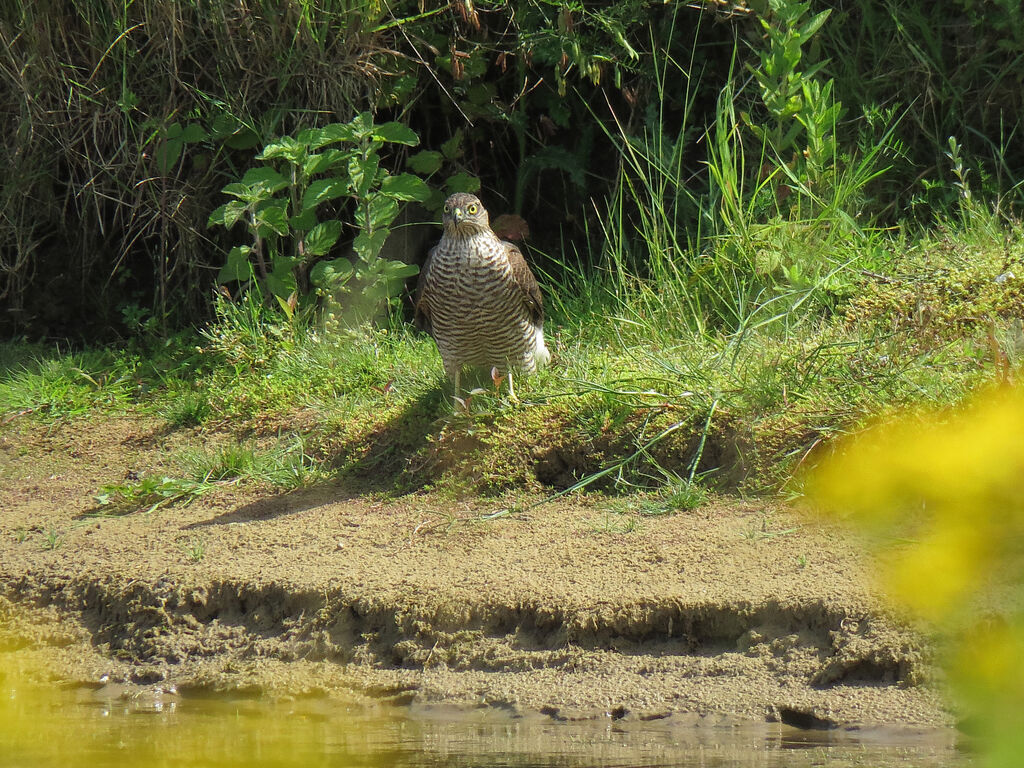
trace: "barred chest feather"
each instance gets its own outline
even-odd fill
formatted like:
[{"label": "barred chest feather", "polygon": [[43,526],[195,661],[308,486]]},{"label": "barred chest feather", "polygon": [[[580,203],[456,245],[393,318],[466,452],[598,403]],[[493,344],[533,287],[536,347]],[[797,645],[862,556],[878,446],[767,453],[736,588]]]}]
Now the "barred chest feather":
[{"label": "barred chest feather", "polygon": [[512,365],[531,373],[535,370],[537,351],[544,348],[542,329],[534,325],[523,301],[521,288],[516,283],[506,253],[506,247],[491,231],[464,237],[444,235],[434,253],[428,287],[434,299],[432,306],[433,333],[446,368],[463,365],[494,366],[505,368]]}]

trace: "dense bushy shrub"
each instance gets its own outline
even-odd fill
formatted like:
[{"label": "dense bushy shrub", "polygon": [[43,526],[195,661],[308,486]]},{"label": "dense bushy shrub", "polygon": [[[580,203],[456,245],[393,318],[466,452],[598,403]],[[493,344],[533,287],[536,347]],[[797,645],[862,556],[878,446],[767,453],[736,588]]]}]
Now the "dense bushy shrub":
[{"label": "dense bushy shrub", "polygon": [[[775,216],[788,214],[790,190],[816,195],[822,165],[841,171],[886,138],[888,172],[859,187],[859,215],[897,220],[913,215],[923,219],[957,203],[946,146],[955,135],[979,192],[1010,206],[1024,165],[1019,132],[1024,27],[1017,3],[960,0],[950,5],[906,0],[802,4],[786,0],[652,4],[635,0],[589,3],[542,0],[423,2],[215,0],[199,3],[35,0],[0,9],[0,130],[7,139],[0,146],[0,329],[37,336],[110,334],[185,326],[210,312],[210,295],[233,242],[230,233],[205,227],[225,184],[240,177],[260,148],[275,137],[350,119],[365,110],[409,125],[421,138],[420,150],[438,153],[431,183],[478,178],[492,211],[521,214],[531,225],[533,244],[552,255],[571,242],[585,265],[599,266],[606,200],[622,185],[617,154],[633,137],[674,136],[676,181],[691,197],[680,196],[672,226],[693,236],[709,208],[692,201],[713,193],[707,133],[721,117],[723,89],[728,88],[746,161],[744,194]],[[793,108],[772,101],[762,77],[775,38],[785,37],[787,17],[811,19],[827,9],[832,15],[799,42]],[[403,171],[409,153],[399,148],[381,160],[394,174]],[[642,216],[644,203],[632,198],[621,203],[625,221]]]}]

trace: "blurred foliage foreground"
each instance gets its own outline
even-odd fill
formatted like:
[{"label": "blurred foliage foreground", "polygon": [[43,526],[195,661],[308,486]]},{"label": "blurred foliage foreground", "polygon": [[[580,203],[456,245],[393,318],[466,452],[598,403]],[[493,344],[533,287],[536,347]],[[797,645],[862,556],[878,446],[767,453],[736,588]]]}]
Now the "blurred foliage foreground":
[{"label": "blurred foliage foreground", "polygon": [[892,598],[939,637],[949,681],[963,708],[965,730],[978,736],[990,766],[1017,766],[1024,751],[1024,607],[1021,602],[1024,529],[1024,390],[1017,386],[984,393],[966,407],[950,413],[910,416],[862,433],[816,472],[811,495],[828,510],[886,543],[882,581]]}]

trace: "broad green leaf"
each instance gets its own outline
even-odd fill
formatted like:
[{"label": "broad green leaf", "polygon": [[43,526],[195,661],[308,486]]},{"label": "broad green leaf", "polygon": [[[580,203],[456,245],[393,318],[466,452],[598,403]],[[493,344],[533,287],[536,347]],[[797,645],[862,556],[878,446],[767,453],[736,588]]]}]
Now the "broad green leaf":
[{"label": "broad green leaf", "polygon": [[829,17],[831,9],[820,12],[807,21],[799,30],[800,36],[805,39],[809,38],[816,33]]},{"label": "broad green leaf", "polygon": [[313,155],[311,155],[306,158],[303,170],[308,177],[331,170],[332,167],[347,159],[350,153],[335,149],[328,149],[321,153]]},{"label": "broad green leaf", "polygon": [[362,289],[362,298],[366,301],[375,304],[389,298],[388,281],[382,278],[377,279],[364,285]]},{"label": "broad green leaf", "polygon": [[226,264],[219,271],[217,279],[218,283],[225,283],[235,281],[245,281],[253,278],[253,272],[249,257],[252,249],[248,246],[236,246],[229,251]]},{"label": "broad green leaf", "polygon": [[248,207],[241,201],[236,200],[227,202],[225,207],[224,218],[224,224],[227,228],[231,228],[241,219],[245,216]]},{"label": "broad green leaf", "polygon": [[288,234],[289,230],[286,209],[286,204],[282,201],[273,201],[255,210],[254,216],[257,234],[264,238],[272,233],[283,236]]},{"label": "broad green leaf", "polygon": [[361,279],[369,281],[375,279],[380,276],[386,263],[385,259],[375,259],[368,263],[363,263],[357,266],[357,274]]},{"label": "broad green leaf", "polygon": [[491,55],[483,46],[472,49],[470,57],[462,60],[463,68],[463,79],[470,80],[483,76],[486,72],[490,64],[491,59]]},{"label": "broad green leaf", "polygon": [[255,157],[259,160],[267,160],[280,157],[285,159],[294,164],[300,163],[307,151],[306,145],[300,143],[290,136],[284,136],[276,141],[266,145],[261,153]]},{"label": "broad green leaf", "polygon": [[304,238],[305,253],[310,256],[320,256],[325,254],[334,246],[341,234],[342,225],[340,221],[331,220],[318,224],[312,228]]},{"label": "broad green leaf", "polygon": [[411,201],[424,201],[430,196],[430,190],[427,184],[420,178],[411,174],[401,174],[401,175],[385,178],[381,186],[382,193],[400,200]]},{"label": "broad green leaf", "polygon": [[296,139],[299,143],[311,148],[319,146],[323,138],[323,129],[311,128],[302,130],[296,135]]},{"label": "broad green leaf", "polygon": [[306,231],[310,230],[317,225],[318,221],[314,208],[304,209],[300,214],[289,218],[289,225],[293,230]]},{"label": "broad green leaf", "polygon": [[461,172],[448,178],[444,184],[449,194],[460,192],[469,193],[476,193],[480,188],[480,179]]},{"label": "broad green leaf", "polygon": [[578,156],[562,147],[551,145],[542,148],[537,152],[527,158],[522,165],[522,169],[534,174],[544,170],[556,169],[564,172],[578,187],[583,188],[585,184],[584,173],[584,167]]},{"label": "broad green leaf", "polygon": [[207,223],[207,227],[217,224],[223,225],[230,230],[246,212],[247,206],[241,200],[232,200],[217,208],[210,216]]},{"label": "broad green leaf", "polygon": [[383,194],[378,193],[369,196],[365,202],[365,209],[361,205],[361,210],[365,210],[369,215],[369,228],[374,231],[390,226],[398,214],[399,206],[396,200]]},{"label": "broad green leaf", "polygon": [[407,164],[412,170],[421,175],[429,175],[440,169],[443,161],[443,157],[441,153],[436,151],[425,150],[415,154],[408,159]]},{"label": "broad green leaf", "polygon": [[204,173],[208,168],[212,159],[213,155],[207,151],[202,150],[198,150],[190,154],[192,167],[197,173]]},{"label": "broad green leaf", "polygon": [[441,150],[444,156],[449,159],[455,159],[462,154],[461,146],[463,135],[462,129],[457,129],[454,135],[447,141],[441,145]]},{"label": "broad green leaf", "polygon": [[282,273],[276,272],[267,275],[266,281],[266,285],[271,294],[276,297],[286,299],[296,291],[296,282],[294,276],[290,271]]},{"label": "broad green leaf", "polygon": [[344,258],[320,261],[311,268],[309,275],[310,281],[313,285],[324,288],[346,280],[353,275],[353,267],[350,261]]},{"label": "broad green leaf", "polygon": [[207,140],[210,137],[201,124],[193,122],[187,125],[182,132],[181,137],[185,143],[195,143]]},{"label": "broad green leaf", "polygon": [[352,131],[352,137],[350,140],[358,142],[372,135],[374,127],[372,115],[368,112],[363,112],[356,116],[353,120],[349,122],[347,127]]},{"label": "broad green leaf", "polygon": [[183,129],[180,123],[175,122],[167,126],[165,134],[167,139],[177,139],[181,137],[183,133]]},{"label": "broad green leaf", "polygon": [[371,135],[375,138],[392,143],[397,143],[412,146],[419,144],[419,137],[412,129],[398,122],[389,122],[372,128]]},{"label": "broad green leaf", "polygon": [[298,291],[293,291],[286,299],[279,295],[275,295],[276,300],[289,321],[293,319],[297,303]]},{"label": "broad green leaf", "polygon": [[352,182],[353,191],[357,197],[362,198],[366,196],[376,177],[379,165],[379,157],[374,153],[365,159],[358,155],[350,158],[348,164],[349,176]]},{"label": "broad green leaf", "polygon": [[382,272],[388,279],[395,280],[402,280],[415,275],[419,272],[419,267],[414,264],[409,264],[395,260],[384,260],[384,267]]},{"label": "broad green leaf", "polygon": [[439,188],[434,188],[426,201],[424,201],[424,205],[427,209],[436,213],[442,208],[446,198],[445,191]]},{"label": "broad green leaf", "polygon": [[393,105],[397,106],[405,104],[416,89],[418,84],[418,78],[407,72],[405,73],[390,77],[381,83],[384,99],[379,103],[382,105],[389,102]]},{"label": "broad green leaf", "polygon": [[366,281],[365,276],[359,275],[360,279],[365,282],[361,287],[360,297],[363,302],[371,305],[376,305],[387,297],[387,288],[386,281],[380,278],[370,281]]},{"label": "broad green leaf", "polygon": [[256,147],[260,142],[260,137],[256,132],[249,128],[243,128],[225,140],[225,145],[232,149],[241,150],[247,150]]},{"label": "broad green leaf", "polygon": [[326,145],[343,141],[350,142],[355,142],[357,139],[356,134],[351,125],[336,123],[325,126],[320,130],[320,137],[318,141],[310,144],[312,149],[318,149]]},{"label": "broad green leaf", "polygon": [[349,192],[349,184],[342,179],[335,177],[314,180],[307,188],[302,201],[302,208],[309,211],[322,202],[344,196]]},{"label": "broad green leaf", "polygon": [[232,182],[221,189],[222,193],[227,194],[242,200],[250,201],[254,199],[254,191],[251,185],[239,182]]},{"label": "broad green leaf", "polygon": [[242,183],[252,186],[261,183],[271,193],[275,193],[289,184],[288,180],[281,174],[273,168],[269,166],[260,166],[249,169],[242,177]]},{"label": "broad green leaf", "polygon": [[157,164],[159,170],[162,175],[167,175],[177,162],[181,154],[184,145],[179,132],[179,136],[174,138],[169,137],[161,144],[157,148],[154,154]]},{"label": "broad green leaf", "polygon": [[365,232],[361,232],[353,241],[353,248],[357,254],[364,263],[369,264],[375,260],[381,249],[390,231],[385,228],[369,234]]},{"label": "broad green leaf", "polygon": [[304,161],[303,170],[307,177],[313,176],[330,167],[330,158],[325,154],[315,154],[317,155],[307,156]]},{"label": "broad green leaf", "polygon": [[236,117],[225,113],[221,113],[215,116],[211,124],[210,134],[213,139],[224,139],[236,133],[244,127]]},{"label": "broad green leaf", "polygon": [[496,94],[496,87],[490,83],[478,83],[467,88],[467,96],[470,103],[479,106],[489,105]]},{"label": "broad green leaf", "polygon": [[[213,210],[208,218],[207,227],[211,227],[215,225],[225,225],[225,215],[227,207],[227,202]],[[234,203],[238,201],[230,201]]]}]

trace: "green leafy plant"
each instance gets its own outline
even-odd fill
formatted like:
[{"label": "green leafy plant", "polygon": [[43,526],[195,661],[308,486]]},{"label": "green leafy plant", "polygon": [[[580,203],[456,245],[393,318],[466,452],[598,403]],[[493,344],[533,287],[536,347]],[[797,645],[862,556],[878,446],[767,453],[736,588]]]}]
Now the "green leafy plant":
[{"label": "green leafy plant", "polygon": [[425,207],[439,215],[447,196],[460,192],[469,193],[477,193],[481,186],[480,179],[461,170],[466,149],[464,145],[465,133],[461,128],[456,128],[449,139],[440,145],[440,151],[432,150],[423,150],[409,157],[406,163],[414,172],[426,178],[433,178],[435,174],[446,177],[432,189],[429,196],[424,202]]},{"label": "green leafy plant", "polygon": [[769,14],[760,20],[766,34],[766,44],[758,52],[760,64],[751,71],[760,89],[762,102],[774,121],[770,126],[763,126],[746,114],[742,116],[748,127],[784,162],[786,154],[792,154],[796,163],[811,182],[817,181],[825,170],[834,162],[836,151],[835,127],[843,112],[842,104],[833,97],[833,81],[819,82],[815,77],[827,61],[820,61],[809,66],[803,66],[805,47],[827,20],[832,11],[826,10],[807,17],[811,3],[790,0],[769,0]]},{"label": "green leafy plant", "polygon": [[97,408],[115,407],[131,400],[135,394],[134,379],[136,363],[130,356],[88,351],[57,355],[48,350],[39,350],[39,354],[30,356],[6,371],[0,378],[0,412],[45,414],[51,418],[81,415]]},{"label": "green leafy plant", "polygon": [[[392,176],[381,164],[381,151],[387,143],[414,146],[420,142],[415,132],[397,121],[376,125],[368,111],[349,121],[301,131],[295,137],[285,136],[265,146],[257,158],[262,164],[247,171],[241,179],[222,188],[233,199],[214,210],[207,223],[231,229],[242,222],[250,242],[232,248],[218,276],[219,282],[245,285],[254,280],[266,296],[273,295],[290,318],[294,312],[299,298],[315,290],[327,292],[354,281],[367,301],[375,303],[388,298],[395,283],[417,273],[417,266],[383,259],[378,256],[404,201],[427,201],[431,191],[419,176],[407,173]],[[345,226],[334,214],[343,210],[351,213],[351,256],[335,256]]]},{"label": "green leafy plant", "polygon": [[101,514],[124,514],[143,509],[149,513],[165,505],[192,501],[212,488],[213,484],[208,482],[168,477],[146,476],[135,482],[103,485],[95,497],[96,504],[102,509]]}]

